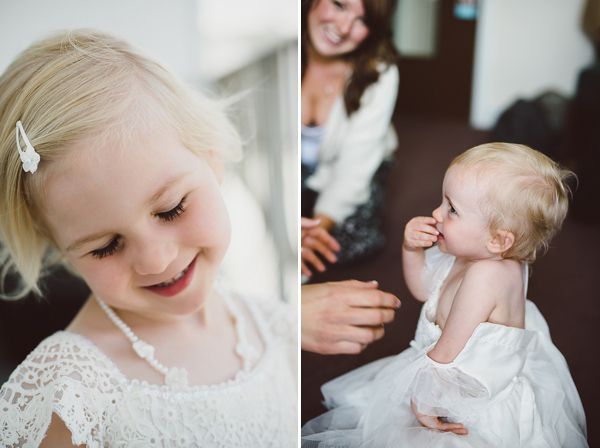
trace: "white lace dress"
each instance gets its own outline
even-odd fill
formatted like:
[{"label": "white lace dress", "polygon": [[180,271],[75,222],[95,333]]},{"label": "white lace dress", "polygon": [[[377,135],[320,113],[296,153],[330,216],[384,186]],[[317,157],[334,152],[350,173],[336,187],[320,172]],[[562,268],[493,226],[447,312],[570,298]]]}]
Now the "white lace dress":
[{"label": "white lace dress", "polygon": [[[438,364],[427,356],[441,335],[441,329],[435,322],[437,303],[442,285],[456,258],[441,252],[435,247],[426,251],[425,285],[429,285],[428,300],[423,306],[414,339],[409,348],[397,355],[381,359],[350,372],[324,385],[322,389],[329,411],[306,424],[302,430],[302,447],[371,447],[406,447],[483,448],[487,447],[566,448],[587,448],[585,416],[581,402],[564,358],[551,341],[546,322],[535,305],[527,300],[525,330],[487,322],[479,324],[461,352],[450,364]],[[411,409],[411,399],[416,403],[420,412],[427,415],[435,415],[463,423],[470,432],[467,436],[427,429],[418,422]]]},{"label": "white lace dress", "polygon": [[297,339],[295,313],[279,302],[256,302],[244,298],[265,342],[265,351],[256,365],[248,372],[240,371],[234,379],[218,385],[180,388],[152,385],[125,377],[108,357],[89,340],[80,335],[65,331],[58,332],[44,340],[13,373],[0,390],[0,445],[10,447],[38,447],[50,423],[53,411],[61,418],[72,433],[72,442],[90,447],[280,447],[297,447]]}]

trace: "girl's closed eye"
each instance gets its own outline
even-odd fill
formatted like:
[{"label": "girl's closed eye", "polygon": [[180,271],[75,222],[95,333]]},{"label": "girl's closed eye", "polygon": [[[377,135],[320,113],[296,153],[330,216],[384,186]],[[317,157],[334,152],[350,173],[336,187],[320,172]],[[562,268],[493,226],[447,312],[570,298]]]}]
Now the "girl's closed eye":
[{"label": "girl's closed eye", "polygon": [[334,0],[333,3],[338,9],[343,10],[344,8],[344,6],[342,2],[337,0]]},{"label": "girl's closed eye", "polygon": [[181,215],[185,210],[185,204],[187,197],[187,195],[182,198],[182,200],[175,207],[170,210],[156,214],[161,220],[166,221],[173,221]]},{"label": "girl's closed eye", "polygon": [[120,240],[121,240],[120,236],[117,236],[111,240],[107,245],[99,249],[91,251],[92,257],[99,259],[112,255],[116,252],[120,245]]},{"label": "girl's closed eye", "polygon": [[[92,257],[99,259],[112,255],[118,250],[121,244],[121,236],[117,236],[110,241],[107,245],[99,249],[91,251]],[[185,210],[185,203],[187,198],[187,194],[175,207],[165,212],[155,213],[161,220],[169,222],[173,221],[181,215]]]}]

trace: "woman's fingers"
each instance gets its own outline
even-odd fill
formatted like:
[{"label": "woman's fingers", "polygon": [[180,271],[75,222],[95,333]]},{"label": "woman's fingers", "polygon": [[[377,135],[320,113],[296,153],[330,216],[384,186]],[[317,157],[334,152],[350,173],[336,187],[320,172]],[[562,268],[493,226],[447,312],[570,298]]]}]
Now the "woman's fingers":
[{"label": "woman's fingers", "polygon": [[301,217],[301,228],[302,230],[309,229],[316,227],[321,223],[321,219],[312,219],[304,217]]},{"label": "woman's fingers", "polygon": [[339,341],[346,341],[361,344],[366,346],[377,340],[381,339],[385,332],[383,326],[375,327],[365,327],[349,325],[342,325],[332,332],[332,337]]},{"label": "woman's fingers", "polygon": [[373,284],[376,288],[368,289],[355,289],[344,296],[346,304],[353,307],[366,308],[400,308],[400,301],[392,294],[376,289],[377,284]]},{"label": "woman's fingers", "polygon": [[318,252],[322,255],[329,261],[333,263],[337,261],[337,258],[331,249],[327,246],[320,240],[312,237],[313,236],[307,236],[302,243],[303,247],[309,248]]},{"label": "woman's fingers", "polygon": [[310,277],[312,276],[312,272],[304,262],[304,260],[302,260],[301,263],[301,270],[302,274],[308,277]]},{"label": "woman's fingers", "polygon": [[317,238],[329,247],[332,251],[340,251],[341,247],[335,238],[329,234],[329,232],[321,227],[319,227],[309,232],[309,233],[316,238]]},{"label": "woman's fingers", "polygon": [[313,250],[309,248],[303,247],[301,250],[301,258],[303,263],[307,262],[314,266],[317,270],[321,272],[325,271],[325,266],[319,258],[314,252]]},{"label": "woman's fingers", "polygon": [[345,320],[349,325],[366,326],[377,326],[394,321],[395,314],[394,310],[387,308],[350,308],[346,313]]}]

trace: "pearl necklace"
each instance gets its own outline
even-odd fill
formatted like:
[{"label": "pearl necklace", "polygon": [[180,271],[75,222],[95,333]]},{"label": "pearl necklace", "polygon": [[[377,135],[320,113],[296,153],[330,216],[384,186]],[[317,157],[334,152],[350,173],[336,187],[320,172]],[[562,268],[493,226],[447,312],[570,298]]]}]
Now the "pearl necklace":
[{"label": "pearl necklace", "polygon": [[[150,344],[138,338],[127,324],[120,319],[113,310],[101,299],[98,296],[94,295],[98,303],[109,318],[124,334],[131,343],[133,349],[137,355],[148,362],[151,366],[165,377],[165,384],[169,386],[183,388],[188,386],[187,369],[174,367],[169,369],[154,358],[155,348]],[[238,342],[235,348],[235,353],[243,360],[243,371],[248,372],[259,356],[258,350],[246,340],[246,324],[244,316],[242,315],[228,294],[223,294],[224,301],[235,322],[235,327],[238,338]]]}]

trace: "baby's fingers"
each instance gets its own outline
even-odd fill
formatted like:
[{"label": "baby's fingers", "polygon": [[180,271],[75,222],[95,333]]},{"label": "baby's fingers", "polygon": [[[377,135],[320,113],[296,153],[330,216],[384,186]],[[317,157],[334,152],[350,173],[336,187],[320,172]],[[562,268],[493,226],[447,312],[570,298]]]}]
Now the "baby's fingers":
[{"label": "baby's fingers", "polygon": [[452,432],[456,434],[463,435],[469,434],[468,433],[468,429],[464,428],[462,424],[458,423],[454,423],[440,422],[440,423],[437,429],[441,430],[442,431]]},{"label": "baby's fingers", "polygon": [[429,224],[431,225],[435,225],[437,221],[433,217],[429,216],[418,216],[413,218],[409,221],[409,225],[412,222]]},{"label": "baby's fingers", "polygon": [[404,246],[409,250],[432,246],[437,240],[439,233],[435,225],[435,219],[428,217],[415,217],[407,225],[405,231],[405,241]]},{"label": "baby's fingers", "polygon": [[432,218],[428,217],[417,217],[409,221],[406,227],[406,232],[423,232],[437,235],[439,233],[436,227],[436,220]]}]

